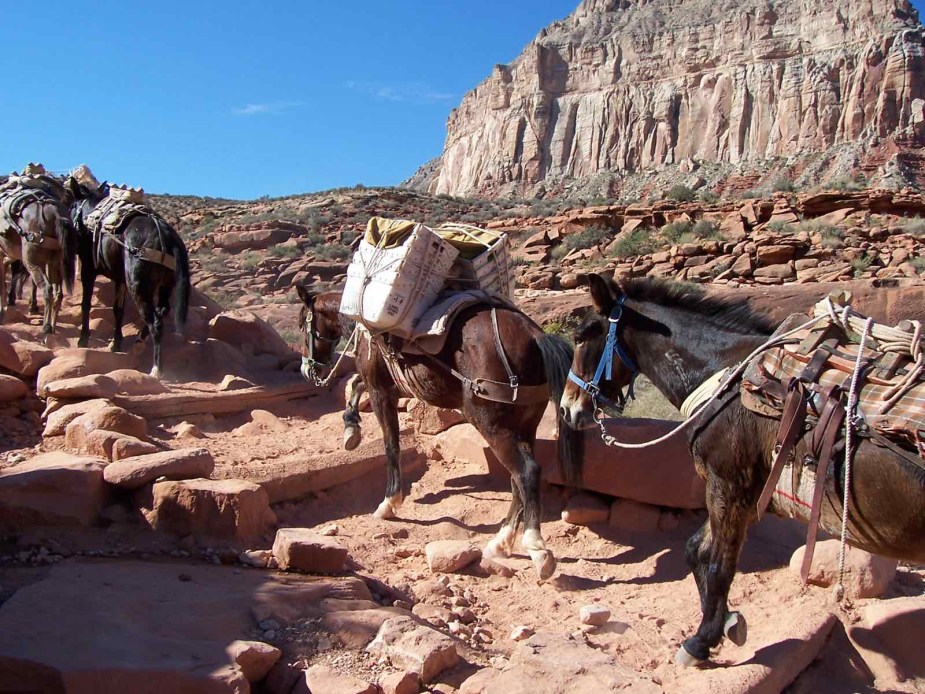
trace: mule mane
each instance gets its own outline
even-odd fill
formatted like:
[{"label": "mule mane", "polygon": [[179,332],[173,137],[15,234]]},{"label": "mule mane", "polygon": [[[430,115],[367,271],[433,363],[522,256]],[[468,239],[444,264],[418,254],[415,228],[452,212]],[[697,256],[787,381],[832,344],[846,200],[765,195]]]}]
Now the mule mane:
[{"label": "mule mane", "polygon": [[754,332],[769,335],[777,329],[777,324],[766,315],[753,309],[746,300],[727,299],[708,296],[702,289],[695,285],[654,278],[636,278],[620,282],[619,287],[629,299],[654,303],[668,307],[681,309],[695,313],[707,318],[715,325],[742,333]]}]

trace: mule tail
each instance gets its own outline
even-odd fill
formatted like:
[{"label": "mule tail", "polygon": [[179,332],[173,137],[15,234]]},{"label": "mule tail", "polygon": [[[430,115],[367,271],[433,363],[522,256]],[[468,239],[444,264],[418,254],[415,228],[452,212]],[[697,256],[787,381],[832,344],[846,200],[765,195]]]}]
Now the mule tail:
[{"label": "mule tail", "polygon": [[176,264],[176,275],[175,280],[176,300],[175,323],[178,332],[183,333],[184,328],[187,318],[191,292],[191,284],[188,251],[177,234],[174,245],[173,252]]},{"label": "mule tail", "polygon": [[78,243],[76,231],[73,225],[66,215],[58,214],[56,224],[56,231],[61,247],[61,272],[64,286],[68,294],[73,294],[76,272],[76,262],[78,250]]},{"label": "mule tail", "polygon": [[[573,360],[573,349],[564,339],[555,335],[545,334],[536,341],[542,355],[546,379],[550,389],[550,400],[558,413],[559,404],[567,381],[567,376]],[[562,475],[568,485],[576,486],[581,482],[583,462],[583,432],[572,428],[557,414],[557,443],[559,464]]]}]

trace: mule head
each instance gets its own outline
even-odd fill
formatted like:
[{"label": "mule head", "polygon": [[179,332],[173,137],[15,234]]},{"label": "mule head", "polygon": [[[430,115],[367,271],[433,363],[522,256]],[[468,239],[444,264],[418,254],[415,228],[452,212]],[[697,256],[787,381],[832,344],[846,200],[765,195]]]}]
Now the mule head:
[{"label": "mule head", "polygon": [[326,300],[323,294],[313,291],[302,285],[296,285],[296,291],[302,303],[299,319],[302,346],[302,375],[308,380],[314,380],[325,375],[332,365],[337,343],[342,336],[339,308]]},{"label": "mule head", "polygon": [[560,403],[560,412],[564,420],[574,429],[588,428],[594,425],[605,405],[621,414],[628,398],[632,397],[632,386],[636,373],[635,365],[620,342],[622,330],[620,319],[625,296],[619,286],[611,280],[596,274],[582,275],[579,281],[589,287],[593,305],[582,324],[574,332],[574,356],[569,376]]}]

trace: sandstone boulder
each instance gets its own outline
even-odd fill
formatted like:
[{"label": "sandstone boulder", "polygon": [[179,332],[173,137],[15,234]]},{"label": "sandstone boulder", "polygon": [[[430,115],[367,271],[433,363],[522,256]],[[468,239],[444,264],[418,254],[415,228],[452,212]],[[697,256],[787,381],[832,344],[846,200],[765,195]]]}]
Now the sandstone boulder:
[{"label": "sandstone boulder", "polygon": [[373,685],[350,675],[341,673],[326,665],[314,665],[305,672],[304,681],[296,685],[291,694],[377,694],[377,688]]},{"label": "sandstone boulder", "polygon": [[637,502],[629,499],[616,499],[609,510],[609,523],[613,527],[636,532],[654,532],[659,529],[661,514],[660,509],[654,505]]},{"label": "sandstone boulder", "polygon": [[21,464],[12,466],[0,471],[0,528],[7,530],[19,530],[32,526],[59,526],[92,525],[109,498],[103,478],[104,460],[56,452],[41,455]]},{"label": "sandstone boulder", "polygon": [[430,682],[442,672],[456,665],[458,656],[454,642],[451,638],[426,626],[420,625],[410,617],[399,617],[386,620],[375,638],[365,650],[382,661],[389,662],[393,667],[415,672],[425,684]]},{"label": "sandstone boulder", "polygon": [[196,538],[222,540],[243,543],[259,541],[265,536],[275,522],[275,515],[270,509],[266,492],[256,484],[235,479],[217,480],[194,479],[190,480],[155,482],[149,496],[145,493],[141,500],[143,514],[151,527],[182,537],[191,535]]},{"label": "sandstone boulder", "polygon": [[922,659],[922,644],[925,637],[925,607],[920,596],[910,596],[872,602],[863,607],[861,622],[850,627],[849,636],[877,676],[879,689],[903,689],[895,686],[897,682],[905,680],[908,685],[920,685],[925,678],[925,664]]},{"label": "sandstone boulder", "polygon": [[131,396],[154,395],[165,393],[169,390],[160,380],[142,372],[132,369],[117,369],[106,375],[115,382],[118,393]]},{"label": "sandstone boulder", "polygon": [[46,384],[38,394],[44,397],[50,397],[62,399],[111,399],[117,393],[117,385],[115,381],[107,376],[96,374],[58,380]]},{"label": "sandstone boulder", "polygon": [[131,490],[138,489],[162,476],[170,480],[176,480],[198,478],[209,478],[214,468],[214,461],[210,452],[203,448],[188,448],[182,449],[154,452],[133,457],[119,458],[104,470],[104,480],[115,486]]},{"label": "sandstone boulder", "polygon": [[153,453],[159,450],[155,445],[121,433],[98,429],[89,432],[79,429],[77,435],[72,435],[69,446],[73,450],[85,455],[94,456],[110,460],[117,460],[121,457],[128,457]]},{"label": "sandstone boulder", "polygon": [[420,690],[420,677],[414,672],[404,671],[406,672],[394,672],[387,675],[380,679],[379,684],[383,694],[417,694]]},{"label": "sandstone boulder", "polygon": [[64,405],[48,414],[43,436],[48,437],[64,435],[67,425],[82,415],[97,411],[112,406],[107,400],[99,399],[93,399]]},{"label": "sandstone boulder", "polygon": [[571,497],[561,515],[563,521],[575,525],[585,526],[600,523],[606,523],[610,515],[610,505],[598,496],[586,493],[578,493]]},{"label": "sandstone boulder", "polygon": [[210,323],[209,337],[240,347],[247,353],[246,345],[250,345],[253,354],[271,354],[287,361],[295,356],[292,350],[282,337],[267,323],[249,311],[241,310],[237,310],[219,314]]},{"label": "sandstone boulder", "polygon": [[265,678],[269,672],[281,656],[281,650],[269,644],[257,641],[251,641],[235,640],[225,649],[229,656],[238,667],[248,682],[255,683]]},{"label": "sandstone boulder", "polygon": [[347,549],[331,537],[324,536],[312,530],[300,528],[281,528],[277,532],[273,547],[273,553],[281,570],[291,569],[314,573],[337,573],[343,571],[348,554]]},{"label": "sandstone boulder", "polygon": [[0,329],[0,367],[21,376],[30,377],[34,376],[38,370],[50,362],[54,357],[53,351],[37,343],[19,339],[6,330]]},{"label": "sandstone boulder", "polygon": [[582,624],[593,626],[601,626],[607,623],[611,615],[611,611],[606,607],[599,605],[585,605],[580,608],[579,613],[579,617]]},{"label": "sandstone boulder", "polygon": [[[895,560],[870,554],[857,548],[846,547],[844,588],[846,596],[855,599],[880,597],[889,587],[895,577],[897,564]],[[814,550],[812,567],[808,579],[810,583],[825,587],[833,586],[837,582],[840,548],[840,541],[832,539],[817,542]],[[791,558],[790,569],[794,575],[800,576],[805,547],[801,547],[795,551]]]},{"label": "sandstone boulder", "polygon": [[416,433],[420,435],[434,435],[439,434],[456,425],[466,421],[464,416],[456,410],[438,408],[419,400],[414,400],[408,411],[413,423]]},{"label": "sandstone boulder", "polygon": [[425,554],[429,568],[434,573],[454,573],[477,561],[481,558],[481,550],[466,541],[442,540],[428,543],[425,547]]},{"label": "sandstone boulder", "polygon": [[146,423],[144,419],[132,414],[117,406],[107,405],[107,406],[92,410],[73,419],[67,426],[65,430],[65,443],[70,449],[81,450],[87,446],[87,438],[93,431],[100,430],[122,434],[141,440],[146,438]]},{"label": "sandstone boulder", "polygon": [[21,380],[14,376],[0,374],[0,403],[12,402],[20,399],[26,395],[29,391],[29,387]]}]

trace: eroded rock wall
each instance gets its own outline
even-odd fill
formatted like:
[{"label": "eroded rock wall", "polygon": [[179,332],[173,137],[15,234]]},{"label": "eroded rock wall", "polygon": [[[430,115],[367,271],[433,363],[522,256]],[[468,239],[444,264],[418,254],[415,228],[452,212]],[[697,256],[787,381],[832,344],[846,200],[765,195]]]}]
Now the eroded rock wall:
[{"label": "eroded rock wall", "polygon": [[636,172],[678,163],[686,158],[733,164],[821,152],[839,144],[854,143],[862,150],[892,138],[921,145],[925,140],[925,39],[916,12],[906,0],[842,0],[821,3],[815,0],[585,0],[571,16],[548,27],[509,65],[496,65],[491,76],[467,95],[451,115],[438,175],[427,181],[430,192],[469,195],[513,184],[527,185],[558,178],[587,178],[603,172]]}]

